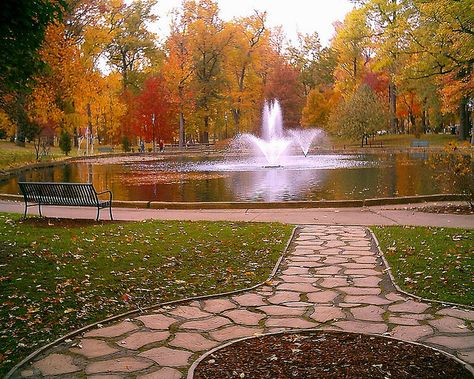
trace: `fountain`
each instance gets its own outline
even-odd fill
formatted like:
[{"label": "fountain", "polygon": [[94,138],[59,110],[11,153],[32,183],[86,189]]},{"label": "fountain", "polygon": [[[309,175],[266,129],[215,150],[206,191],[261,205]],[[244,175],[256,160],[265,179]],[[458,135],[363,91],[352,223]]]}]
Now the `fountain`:
[{"label": "fountain", "polygon": [[266,162],[263,165],[264,168],[277,168],[288,164],[288,155],[291,145],[298,146],[306,158],[310,147],[316,136],[320,136],[324,133],[319,129],[293,130],[289,130],[289,133],[284,133],[283,128],[282,111],[278,99],[271,102],[265,101],[263,110],[261,138],[249,133],[240,135],[236,140],[238,145],[247,145],[254,148],[259,155],[265,157]]},{"label": "fountain", "polygon": [[294,141],[298,144],[302,151],[305,157],[307,157],[311,145],[317,136],[322,138],[323,131],[319,129],[293,129],[288,131],[292,137]]}]

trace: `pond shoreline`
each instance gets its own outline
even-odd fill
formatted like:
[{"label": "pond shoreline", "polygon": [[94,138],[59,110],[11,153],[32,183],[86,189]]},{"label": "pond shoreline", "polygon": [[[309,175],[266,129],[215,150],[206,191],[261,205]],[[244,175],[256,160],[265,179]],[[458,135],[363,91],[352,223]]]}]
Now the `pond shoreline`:
[{"label": "pond shoreline", "polygon": [[[25,171],[41,168],[48,168],[71,163],[104,158],[108,158],[132,156],[165,156],[169,157],[176,156],[185,156],[189,157],[200,156],[227,156],[231,157],[240,155],[242,154],[229,152],[224,149],[219,149],[196,147],[192,147],[184,149],[171,148],[161,153],[157,152],[153,153],[149,152],[142,153],[136,152],[122,152],[97,154],[89,156],[84,156],[70,157],[62,159],[45,162],[39,162],[22,165],[4,170],[0,170],[0,181],[6,180]],[[422,153],[443,152],[443,146],[421,147],[383,147],[374,147],[356,148],[352,147],[344,148],[320,148],[312,150],[310,154],[361,154],[388,155],[398,153]],[[466,152],[471,154],[474,152]]]}]

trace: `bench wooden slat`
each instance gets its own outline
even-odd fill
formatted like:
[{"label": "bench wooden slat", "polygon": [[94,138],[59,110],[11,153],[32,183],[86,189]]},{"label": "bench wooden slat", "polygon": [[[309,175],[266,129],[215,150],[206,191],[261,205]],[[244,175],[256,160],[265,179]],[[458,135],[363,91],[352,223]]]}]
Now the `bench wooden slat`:
[{"label": "bench wooden slat", "polygon": [[111,208],[112,204],[112,195],[111,191],[104,191],[109,194],[109,200],[103,200],[99,199],[98,195],[92,183],[66,183],[44,182],[18,182],[20,189],[24,196],[25,204],[25,218],[27,213],[28,203],[32,203],[39,206],[40,216],[41,214],[41,205],[77,206],[92,206],[97,207],[97,219],[98,219],[100,209],[109,208],[110,216],[113,220]]}]

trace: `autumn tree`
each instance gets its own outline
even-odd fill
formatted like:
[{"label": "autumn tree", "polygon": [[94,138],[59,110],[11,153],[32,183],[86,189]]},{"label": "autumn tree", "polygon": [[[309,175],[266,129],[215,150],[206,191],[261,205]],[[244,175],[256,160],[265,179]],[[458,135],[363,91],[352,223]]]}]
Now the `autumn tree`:
[{"label": "autumn tree", "polygon": [[222,97],[222,91],[224,87],[224,79],[222,67],[226,49],[232,39],[232,35],[218,15],[218,5],[212,0],[198,0],[200,1],[189,0],[184,3],[184,16],[189,19],[189,34],[193,51],[192,57],[194,68],[194,75],[192,84],[192,88],[195,94],[196,115],[203,121],[199,122],[199,141],[202,143],[209,143],[210,124],[212,120],[212,109]]},{"label": "autumn tree", "polygon": [[170,35],[167,39],[165,45],[167,53],[162,70],[162,74],[168,84],[170,92],[178,106],[179,114],[179,130],[178,135],[179,147],[182,148],[186,141],[185,116],[186,112],[191,113],[191,109],[193,104],[192,97],[192,91],[190,86],[195,70],[195,66],[193,60],[193,49],[189,32],[189,26],[193,18],[187,17],[175,9],[171,25]]},{"label": "autumn tree", "polygon": [[326,128],[332,111],[336,108],[339,102],[339,93],[330,87],[320,86],[311,90],[306,99],[306,103],[302,111],[302,125],[308,127],[317,127]]},{"label": "autumn tree", "polygon": [[350,96],[360,83],[371,57],[371,47],[370,38],[371,32],[367,22],[365,13],[359,9],[355,9],[346,15],[343,23],[335,23],[336,34],[332,42],[332,48],[336,51],[337,66],[336,64],[335,74],[337,90],[341,92],[344,96]]},{"label": "autumn tree", "polygon": [[303,87],[299,79],[299,74],[298,70],[287,62],[282,58],[281,58],[275,62],[266,82],[265,93],[265,99],[278,99],[282,108],[284,125],[288,128],[295,128],[301,124],[301,114],[305,100]]},{"label": "autumn tree", "polygon": [[409,67],[409,77],[417,78],[435,77],[442,88],[443,100],[445,110],[458,113],[460,122],[459,139],[463,140],[467,138],[471,124],[468,106],[469,100],[473,96],[474,76],[473,70],[474,58],[473,54],[474,48],[474,11],[471,1],[467,0],[454,1],[445,0],[434,2],[429,2],[418,0],[411,0],[412,19],[417,23],[407,25],[407,32],[410,37],[410,44],[407,51],[417,57]]},{"label": "autumn tree", "polygon": [[255,110],[255,105],[259,103],[262,96],[263,88],[263,82],[260,76],[258,75],[262,57],[265,53],[265,46],[268,45],[268,33],[265,26],[266,18],[266,13],[260,13],[256,12],[251,16],[233,20],[232,25],[228,25],[232,30],[233,40],[225,61],[225,69],[227,74],[228,92],[230,103],[231,112],[235,127],[235,132],[238,133],[242,131],[242,118],[246,115],[251,117]]},{"label": "autumn tree", "polygon": [[152,141],[154,151],[155,149],[156,141],[171,141],[175,133],[176,118],[176,107],[172,100],[171,95],[162,77],[149,77],[144,84],[143,89],[136,99],[137,104],[134,123],[134,134],[141,139],[147,141]]},{"label": "autumn tree", "polygon": [[313,34],[298,34],[298,45],[290,47],[288,52],[291,64],[299,70],[300,78],[304,91],[304,95],[307,97],[311,90],[316,87],[316,72],[317,64],[320,60],[321,49],[321,45],[318,33],[314,32]]},{"label": "autumn tree", "polygon": [[156,47],[154,41],[154,34],[147,29],[146,24],[154,21],[158,18],[151,13],[152,7],[156,4],[156,0],[142,0],[134,1],[128,6],[121,0],[113,4],[107,17],[107,25],[110,30],[110,39],[105,49],[107,60],[111,67],[119,71],[123,78],[123,84],[124,88],[132,87],[132,89],[137,89],[139,85],[141,73],[150,62],[150,57],[156,57]]},{"label": "autumn tree", "polygon": [[332,131],[338,135],[361,141],[361,146],[368,142],[368,138],[377,131],[386,129],[388,122],[388,114],[383,102],[368,85],[363,84],[349,97],[344,99],[330,117],[329,124]]}]

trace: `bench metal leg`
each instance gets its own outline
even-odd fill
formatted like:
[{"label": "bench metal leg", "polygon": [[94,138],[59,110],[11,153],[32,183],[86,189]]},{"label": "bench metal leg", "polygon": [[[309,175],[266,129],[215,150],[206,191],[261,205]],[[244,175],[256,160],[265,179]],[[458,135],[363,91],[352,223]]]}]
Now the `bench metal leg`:
[{"label": "bench metal leg", "polygon": [[22,218],[26,219],[27,214],[27,210],[28,206],[26,202],[25,201],[25,206],[24,217]]},{"label": "bench metal leg", "polygon": [[99,215],[100,209],[101,208],[97,207],[97,210],[96,221],[100,220],[99,219]]},{"label": "bench metal leg", "polygon": [[39,209],[39,213],[40,217],[43,217],[41,209],[41,203],[38,204]]},{"label": "bench metal leg", "polygon": [[113,220],[112,212],[111,205],[109,207],[110,219]]}]

